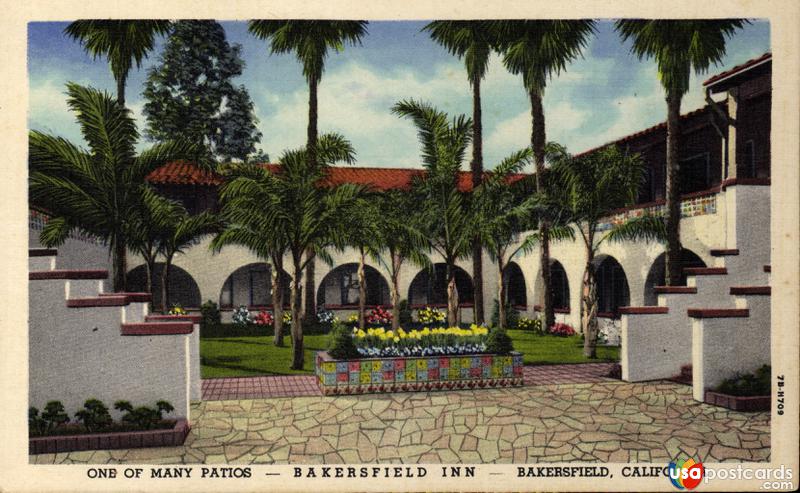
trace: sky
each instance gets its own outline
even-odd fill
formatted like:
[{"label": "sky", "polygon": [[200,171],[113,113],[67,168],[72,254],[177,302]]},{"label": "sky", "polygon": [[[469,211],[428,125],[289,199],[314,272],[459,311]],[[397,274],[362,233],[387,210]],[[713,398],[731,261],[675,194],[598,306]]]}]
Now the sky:
[{"label": "sky", "polygon": [[[425,101],[452,115],[472,115],[472,94],[463,63],[420,31],[427,22],[407,21],[370,22],[361,46],[348,46],[340,53],[330,53],[319,89],[319,133],[336,131],[350,140],[357,152],[357,166],[394,167],[420,167],[420,149],[412,122],[392,114],[390,109],[395,102],[410,98]],[[547,140],[559,142],[575,154],[664,121],[667,110],[654,61],[637,59],[614,31],[612,21],[598,21],[597,30],[580,57],[548,82],[544,99]],[[66,105],[65,84],[69,81],[116,93],[115,84],[106,60],[89,56],[78,43],[62,35],[66,22],[29,23],[28,32],[28,66],[30,95],[29,128],[58,135],[85,146],[78,127]],[[248,34],[246,22],[222,22],[229,42],[241,45],[245,69],[236,81],[248,88],[263,137],[259,146],[275,161],[283,151],[305,145],[308,111],[308,89],[299,64],[292,55],[270,55],[267,44]],[[520,77],[508,73],[498,56],[492,56],[482,90],[485,168],[491,168],[508,155],[530,144],[530,106]],[[705,74],[691,76],[689,93],[683,98],[682,113],[703,106],[702,80],[770,51],[769,22],[755,20],[728,40],[727,53],[721,64]],[[159,39],[155,49],[138,69],[131,70],[126,91],[127,104],[136,117],[140,131],[144,128],[142,92],[149,67],[156,65],[165,39]],[[151,144],[142,136],[139,150]]]}]

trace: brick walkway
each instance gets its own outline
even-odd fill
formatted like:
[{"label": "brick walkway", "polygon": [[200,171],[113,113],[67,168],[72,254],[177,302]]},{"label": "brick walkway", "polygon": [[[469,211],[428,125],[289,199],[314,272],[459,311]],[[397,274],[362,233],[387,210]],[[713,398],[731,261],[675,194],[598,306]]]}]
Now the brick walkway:
[{"label": "brick walkway", "polygon": [[[322,395],[316,383],[316,377],[312,375],[295,375],[293,376],[270,376],[206,379],[202,381],[202,397],[204,401],[254,399],[285,397],[312,396]],[[532,386],[560,384],[593,383],[609,381],[607,377],[613,363],[587,363],[585,364],[573,364],[526,366],[523,373],[525,384]]]}]

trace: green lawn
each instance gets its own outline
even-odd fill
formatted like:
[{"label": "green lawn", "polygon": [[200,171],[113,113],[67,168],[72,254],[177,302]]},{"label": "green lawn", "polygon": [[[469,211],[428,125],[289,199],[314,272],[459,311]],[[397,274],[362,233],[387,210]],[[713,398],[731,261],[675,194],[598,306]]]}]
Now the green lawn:
[{"label": "green lawn", "polygon": [[592,360],[583,357],[583,342],[579,335],[568,337],[561,337],[549,335],[535,335],[532,331],[508,330],[508,334],[512,338],[515,350],[523,353],[525,365],[532,365],[566,363],[580,363],[606,361],[619,361],[619,347],[597,346],[597,359]]},{"label": "green lawn", "polygon": [[[305,366],[302,371],[289,369],[291,358],[291,337],[287,334],[284,347],[279,348],[272,345],[272,336],[248,336],[217,338],[201,338],[200,345],[202,378],[271,375],[312,374],[314,365],[314,352],[327,349],[328,343],[328,335],[304,335]],[[515,349],[523,353],[525,364],[530,365],[564,363],[575,363],[619,360],[619,347],[597,347],[598,360],[588,360],[582,356],[582,343],[579,336],[565,338],[553,336],[538,336],[529,331],[509,330],[508,333],[513,340]]]}]

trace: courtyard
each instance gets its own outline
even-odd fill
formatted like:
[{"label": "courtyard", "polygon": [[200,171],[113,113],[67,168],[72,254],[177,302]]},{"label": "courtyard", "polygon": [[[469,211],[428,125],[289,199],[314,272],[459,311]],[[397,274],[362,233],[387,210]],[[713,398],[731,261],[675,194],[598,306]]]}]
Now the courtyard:
[{"label": "courtyard", "polygon": [[693,401],[691,387],[667,381],[628,383],[597,377],[591,382],[525,386],[521,388],[469,391],[400,393],[337,397],[314,396],[205,401],[191,405],[192,429],[183,447],[74,452],[31,456],[33,464],[104,463],[138,463],[161,464],[188,463],[270,464],[355,463],[532,463],[564,461],[665,463],[682,452],[706,462],[768,461],[770,457],[770,413],[740,413]]}]

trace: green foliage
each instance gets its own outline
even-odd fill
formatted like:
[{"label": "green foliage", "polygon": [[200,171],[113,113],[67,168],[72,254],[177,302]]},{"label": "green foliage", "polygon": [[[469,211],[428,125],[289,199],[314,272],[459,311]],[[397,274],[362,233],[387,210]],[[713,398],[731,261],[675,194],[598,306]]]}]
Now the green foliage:
[{"label": "green foliage", "polygon": [[232,79],[241,75],[244,65],[240,55],[241,45],[228,45],[223,27],[215,21],[192,20],[176,22],[156,66],[149,70],[143,94],[146,101],[143,111],[147,120],[146,135],[153,140],[182,139],[195,145],[198,151],[204,150],[207,155],[222,160],[238,159],[244,161],[256,150],[255,145],[262,137],[257,128],[253,104],[245,87],[234,83]]},{"label": "green foliage", "polygon": [[489,332],[486,342],[486,352],[494,354],[507,354],[514,350],[513,344],[512,340],[504,328],[493,327]]},{"label": "green foliage", "polygon": [[519,320],[516,327],[517,329],[526,331],[530,331],[537,334],[542,334],[544,333],[542,320],[539,318],[535,318],[531,319],[523,316]]},{"label": "green foliage", "polygon": [[329,353],[334,359],[350,359],[359,357],[353,338],[352,331],[341,322],[335,321],[332,326]]},{"label": "green foliage", "polygon": [[112,419],[106,406],[99,400],[92,398],[85,401],[83,409],[75,413],[75,416],[78,421],[82,422],[87,431],[92,432],[104,429],[112,423]]},{"label": "green foliage", "polygon": [[201,325],[205,326],[210,325],[221,324],[221,314],[217,303],[211,300],[206,300],[201,306]]},{"label": "green foliage", "polygon": [[141,406],[134,408],[129,401],[121,400],[114,403],[114,408],[125,413],[122,418],[123,422],[133,425],[136,429],[147,430],[157,427],[158,423],[163,419],[163,413],[170,413],[175,409],[169,402],[161,400],[157,402],[155,409],[147,406]]},{"label": "green foliage", "polygon": [[46,430],[49,431],[69,421],[69,417],[65,412],[63,404],[59,401],[48,401],[41,416],[46,424]]},{"label": "green foliage", "polygon": [[755,373],[737,374],[730,378],[726,379],[717,387],[716,391],[726,394],[736,396],[762,396],[771,394],[771,367],[768,365],[764,365],[755,371]]},{"label": "green foliage", "polygon": [[40,435],[44,434],[47,427],[45,420],[39,415],[39,410],[35,407],[31,406],[28,410],[28,420],[29,434],[34,435]]},{"label": "green foliage", "polygon": [[413,323],[412,311],[409,306],[409,303],[407,299],[401,299],[399,303],[399,322],[400,326],[410,326],[411,323]]},{"label": "green foliage", "polygon": [[[506,329],[513,329],[518,328],[519,320],[519,312],[512,307],[510,303],[506,302],[505,305],[506,321],[507,327],[503,327]],[[493,304],[493,308],[491,316],[491,327],[499,327],[499,304],[497,299],[494,299]]]}]

